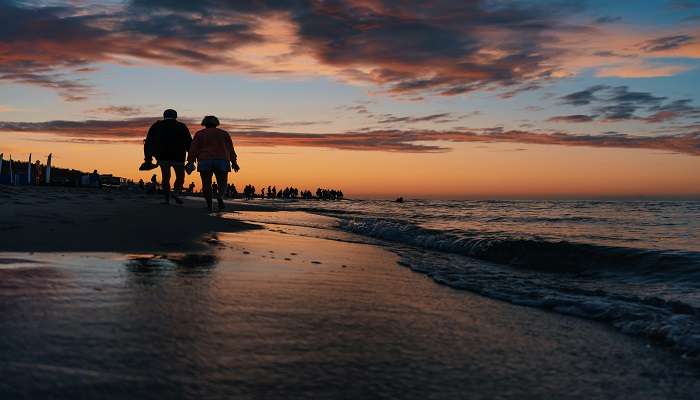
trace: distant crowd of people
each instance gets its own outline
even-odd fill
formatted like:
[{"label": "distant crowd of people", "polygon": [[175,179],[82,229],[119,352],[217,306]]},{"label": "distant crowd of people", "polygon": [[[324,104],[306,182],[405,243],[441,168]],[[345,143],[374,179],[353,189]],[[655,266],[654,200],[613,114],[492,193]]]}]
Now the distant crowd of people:
[{"label": "distant crowd of people", "polygon": [[[271,186],[263,187],[258,194],[254,185],[249,184],[245,186],[242,192],[239,192],[235,184],[227,184],[226,188],[221,190],[215,181],[212,185],[212,195],[234,199],[241,198],[248,200],[257,198],[262,199],[293,199],[312,200],[316,199],[321,200],[342,200],[344,195],[341,190],[317,188],[315,196],[310,190],[305,190],[301,191],[297,188],[293,187],[287,187],[278,191],[276,186]],[[156,174],[153,174],[149,183],[145,183],[142,178],[138,183],[139,188],[150,193],[162,192],[162,187],[158,181]],[[192,195],[196,194],[194,182],[191,182],[187,188],[182,191],[183,194]]]},{"label": "distant crowd of people", "polygon": [[323,189],[319,188],[316,192],[316,196],[318,199],[325,200],[342,200],[344,196],[343,192],[341,190],[329,189]]},{"label": "distant crowd of people", "polygon": [[[328,189],[324,189],[318,188],[315,195],[309,190],[300,191],[297,187],[287,187],[279,190],[274,186],[269,186],[261,188],[259,194],[258,193],[255,186],[248,184],[243,188],[242,197],[246,199],[260,198],[263,199],[297,199],[310,200],[314,199],[325,200],[342,200],[344,196],[342,190]],[[227,196],[235,198],[238,194],[234,185],[230,185],[233,187],[228,190]]]}]

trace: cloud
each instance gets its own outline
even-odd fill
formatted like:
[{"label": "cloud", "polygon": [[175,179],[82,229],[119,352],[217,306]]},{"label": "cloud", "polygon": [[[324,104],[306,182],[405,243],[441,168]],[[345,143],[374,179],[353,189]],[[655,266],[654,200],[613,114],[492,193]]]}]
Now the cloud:
[{"label": "cloud", "polygon": [[336,107],[339,110],[357,114],[377,124],[387,125],[390,124],[413,124],[417,123],[430,122],[434,124],[445,124],[460,121],[480,114],[480,111],[475,111],[460,113],[445,112],[432,114],[421,116],[400,116],[389,113],[378,113],[371,110],[367,104],[353,104]]},{"label": "cloud", "polygon": [[88,111],[88,113],[92,113],[107,114],[125,116],[131,116],[138,115],[143,113],[142,107],[126,106],[116,106],[112,105],[110,106],[100,107]]},{"label": "cloud", "polygon": [[358,104],[356,105],[350,105],[338,107],[338,109],[345,111],[353,112],[359,114],[370,114],[370,112],[367,106],[363,104]]},{"label": "cloud", "polygon": [[597,100],[596,93],[600,91],[608,88],[608,86],[602,85],[597,85],[588,88],[584,90],[579,91],[560,97],[561,103],[571,105],[578,106],[587,105]]},{"label": "cloud", "polygon": [[[557,131],[551,132],[536,132],[524,130],[507,130],[502,127],[479,129],[464,128],[452,130],[392,129],[366,130],[338,133],[316,134],[258,130],[231,130],[235,144],[242,146],[291,146],[349,150],[425,153],[448,152],[451,148],[437,143],[514,143],[538,145],[555,145],[584,147],[663,150],[692,155],[700,155],[700,128],[693,124],[683,133],[649,136],[618,134],[580,135]],[[131,118],[120,121],[101,120],[28,122],[0,122],[0,131],[19,133],[41,133],[53,135],[57,140],[98,144],[103,143],[140,143],[149,125],[153,122],[153,118]],[[195,121],[184,121],[191,124]]]},{"label": "cloud", "polygon": [[560,122],[577,123],[581,123],[592,122],[597,116],[584,115],[580,114],[574,115],[555,116],[548,119],[548,122]]},{"label": "cloud", "polygon": [[107,42],[108,32],[90,25],[91,18],[86,16],[72,15],[73,10],[65,7],[24,8],[9,1],[0,1],[0,15],[3,15],[3,26],[0,31],[0,81],[28,84],[54,89],[67,101],[82,101],[90,92],[90,86],[79,78],[69,77],[69,72],[85,66],[89,63],[106,59],[105,49],[110,47]]},{"label": "cloud", "polygon": [[[587,106],[592,105],[592,116],[573,116],[568,122],[587,122],[585,118],[596,119],[611,122],[629,120],[638,120],[650,123],[666,122],[678,119],[694,118],[700,115],[700,107],[692,106],[692,99],[685,99],[668,101],[667,97],[657,96],[649,92],[632,91],[626,86],[597,85],[566,95],[559,98],[561,104],[576,106]],[[562,117],[554,117],[549,121],[567,122],[567,116]],[[640,112],[646,114],[640,116]]]},{"label": "cloud", "polygon": [[648,64],[644,62],[638,62],[638,63],[623,65],[619,65],[599,68],[596,72],[596,77],[609,77],[632,78],[644,78],[667,77],[675,75],[689,70],[689,67],[684,65],[664,65]]},{"label": "cloud", "polygon": [[634,24],[630,21],[624,24],[591,24],[588,31],[559,30],[552,33],[554,40],[552,45],[560,50],[560,56],[555,59],[561,69],[570,76],[592,71],[596,77],[642,78],[671,76],[688,70],[692,63],[687,61],[700,59],[700,29],[697,25],[688,24],[682,27],[683,31],[679,31],[678,25],[654,25],[652,30],[649,25]]},{"label": "cloud", "polygon": [[602,24],[618,22],[622,20],[622,16],[604,16],[597,18],[593,21],[597,24]]},{"label": "cloud", "polygon": [[646,41],[640,44],[640,49],[645,52],[655,52],[676,49],[680,47],[693,41],[693,37],[684,33],[683,35],[678,35],[662,37]]},{"label": "cloud", "polygon": [[196,16],[155,14],[149,15],[138,15],[122,8],[103,6],[84,7],[67,3],[61,6],[43,6],[39,3],[29,3],[1,0],[0,8],[4,26],[0,30],[0,81],[29,84],[55,89],[66,101],[80,101],[95,93],[89,82],[76,76],[94,71],[93,64],[103,62],[128,63],[132,60],[138,59],[202,70],[206,70],[208,65],[220,65],[232,62],[222,54],[243,44],[258,40],[251,26],[235,21],[208,21]]},{"label": "cloud", "polygon": [[552,60],[556,53],[547,48],[551,39],[546,32],[556,29],[570,29],[561,18],[579,9],[567,1],[514,4],[484,0],[471,0],[459,3],[447,0],[398,2],[373,0],[329,1],[273,1],[235,2],[220,0],[182,1],[173,0],[133,1],[125,3],[86,4],[67,2],[52,7],[43,2],[16,2],[0,1],[0,13],[10,25],[0,30],[3,50],[0,54],[0,80],[38,85],[57,90],[66,100],[80,100],[92,94],[90,84],[74,76],[92,71],[96,63],[121,63],[150,62],[204,71],[230,71],[260,74],[327,74],[349,82],[377,85],[390,93],[401,94],[430,93],[450,96],[486,88],[516,90],[520,87],[534,88],[533,83],[552,79],[558,68]]},{"label": "cloud", "polygon": [[67,101],[79,101],[95,94],[89,75],[102,63],[133,65],[147,63],[180,67],[201,72],[229,72],[279,76],[284,75],[327,76],[407,98],[421,98],[425,95],[455,96],[479,90],[498,91],[504,99],[528,90],[536,90],[548,83],[593,66],[601,76],[668,76],[686,69],[678,65],[656,65],[649,61],[658,57],[700,57],[696,30],[682,33],[661,30],[652,38],[649,33],[617,31],[617,16],[603,16],[585,26],[581,24],[582,2],[567,0],[512,2],[491,0],[435,1],[346,0],[311,1],[299,0],[235,1],[223,0],[135,0],[124,2],[61,2],[0,0],[0,12],[6,25],[0,31],[0,81],[42,86],[56,91]]},{"label": "cloud", "polygon": [[700,117],[700,107],[692,106],[692,99],[682,99],[673,101],[670,103],[662,105],[650,107],[649,110],[652,114],[644,118],[645,121],[653,123],[666,122],[680,118],[689,117],[693,118]]},{"label": "cloud", "polygon": [[451,113],[438,113],[419,117],[412,117],[406,116],[400,117],[390,114],[384,114],[380,120],[376,123],[383,124],[408,123],[430,122],[439,123],[445,123],[458,121],[462,118],[456,117]]}]

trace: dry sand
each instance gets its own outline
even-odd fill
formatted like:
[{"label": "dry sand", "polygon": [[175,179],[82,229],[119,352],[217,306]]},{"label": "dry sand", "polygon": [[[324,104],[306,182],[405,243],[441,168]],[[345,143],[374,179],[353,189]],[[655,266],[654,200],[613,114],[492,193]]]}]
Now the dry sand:
[{"label": "dry sand", "polygon": [[[201,245],[194,232],[185,236],[195,241],[191,252],[147,252],[149,236],[144,236],[140,254],[100,253],[0,253],[4,265],[0,266],[0,398],[328,398],[615,399],[694,399],[700,391],[699,369],[671,353],[592,322],[516,306],[447,288],[396,264],[397,256],[379,247],[274,232],[258,229],[218,234],[218,240]],[[160,211],[169,216],[201,212],[198,202],[182,209]],[[132,202],[155,202],[159,199],[133,197]],[[236,220],[224,222],[225,226],[247,226]],[[138,242],[131,242],[128,252],[136,252]],[[62,232],[78,236],[69,227]],[[168,251],[170,245],[155,246]],[[164,210],[155,203],[152,210]]]}]

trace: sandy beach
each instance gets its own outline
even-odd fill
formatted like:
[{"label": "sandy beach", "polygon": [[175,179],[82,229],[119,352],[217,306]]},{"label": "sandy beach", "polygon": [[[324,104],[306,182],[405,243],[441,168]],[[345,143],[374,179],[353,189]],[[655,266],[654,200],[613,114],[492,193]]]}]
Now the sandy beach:
[{"label": "sandy beach", "polygon": [[160,197],[131,193],[45,188],[14,188],[0,192],[4,206],[0,218],[0,353],[0,398],[430,398],[693,399],[700,389],[700,370],[676,354],[594,322],[500,302],[440,285],[397,264],[398,255],[376,246],[352,242],[351,235],[331,240],[316,238],[312,229],[283,234],[263,224],[246,223],[246,211],[257,207],[234,204],[242,212],[222,218],[206,215],[199,200],[188,200],[184,207],[158,205]]},{"label": "sandy beach", "polygon": [[141,191],[132,192],[106,189],[47,187],[22,187],[0,186],[0,199],[4,205],[0,209],[0,251],[44,252],[49,251],[113,251],[122,252],[190,250],[206,248],[206,240],[212,239],[207,234],[258,228],[235,220],[227,220],[207,215],[200,199],[186,199],[185,206],[161,205],[162,197],[147,194]]}]

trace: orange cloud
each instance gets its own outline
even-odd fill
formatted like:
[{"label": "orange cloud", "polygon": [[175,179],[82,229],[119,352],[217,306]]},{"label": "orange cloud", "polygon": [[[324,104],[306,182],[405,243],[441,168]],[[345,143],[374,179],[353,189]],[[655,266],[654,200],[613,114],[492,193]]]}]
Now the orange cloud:
[{"label": "orange cloud", "polygon": [[627,25],[607,25],[595,26],[586,31],[566,31],[552,32],[557,39],[553,45],[561,50],[560,55],[556,60],[571,76],[585,69],[594,69],[597,77],[645,78],[670,76],[687,71],[689,66],[670,63],[664,59],[673,58],[681,58],[696,59],[700,58],[700,29],[695,27],[687,29],[679,28],[648,31],[641,28]]},{"label": "orange cloud", "polygon": [[621,65],[597,68],[596,77],[610,77],[633,78],[642,78],[665,77],[672,76],[687,71],[691,67],[678,65],[651,65],[643,62],[641,62],[634,64],[630,63],[625,65]]}]

